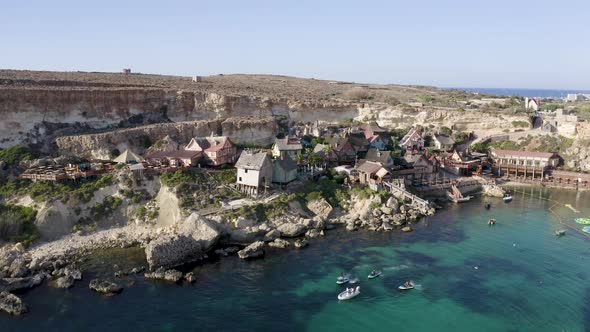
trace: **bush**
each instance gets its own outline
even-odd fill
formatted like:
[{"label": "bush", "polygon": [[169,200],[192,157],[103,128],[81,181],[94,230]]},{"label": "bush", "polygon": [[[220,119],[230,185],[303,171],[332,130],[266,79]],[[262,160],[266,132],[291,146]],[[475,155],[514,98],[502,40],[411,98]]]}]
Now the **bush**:
[{"label": "bush", "polygon": [[39,233],[35,224],[34,223],[36,217],[37,211],[30,207],[19,206],[15,205],[6,205],[0,204],[0,240],[6,241],[21,242],[27,244],[32,242],[39,238]]},{"label": "bush", "polygon": [[16,166],[23,160],[28,160],[32,159],[33,155],[27,148],[21,146],[15,145],[17,146],[12,146],[2,150],[0,150],[0,161],[4,161],[8,166]]},{"label": "bush", "polygon": [[97,202],[94,207],[91,208],[90,212],[93,217],[97,219],[100,219],[110,215],[122,204],[122,200],[118,197],[108,196],[100,203]]},{"label": "bush", "polygon": [[136,217],[140,219],[143,219],[145,216],[147,212],[147,208],[146,210],[145,206],[140,206],[136,212]]},{"label": "bush", "polygon": [[512,125],[513,127],[522,128],[527,128],[531,127],[530,123],[526,121],[523,121],[520,120],[516,121],[512,121]]},{"label": "bush", "polygon": [[358,87],[345,91],[344,95],[347,99],[354,100],[367,100],[372,98],[372,97],[369,91],[368,91],[363,88]]}]

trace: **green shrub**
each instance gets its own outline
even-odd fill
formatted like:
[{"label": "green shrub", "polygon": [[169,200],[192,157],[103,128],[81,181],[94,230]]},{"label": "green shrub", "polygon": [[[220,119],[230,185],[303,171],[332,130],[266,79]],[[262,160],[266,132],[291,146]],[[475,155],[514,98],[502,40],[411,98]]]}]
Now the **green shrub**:
[{"label": "green shrub", "polygon": [[29,160],[33,158],[32,153],[27,148],[17,145],[16,146],[12,146],[2,150],[0,150],[0,161],[4,161],[8,166],[16,166],[23,160]]},{"label": "green shrub", "polygon": [[30,243],[39,238],[39,232],[34,222],[36,217],[37,211],[30,207],[19,206],[15,205],[8,205],[0,204],[0,240],[6,241],[19,242],[26,244]]},{"label": "green shrub", "polygon": [[106,217],[110,215],[122,204],[122,200],[118,197],[108,196],[103,201],[99,203],[97,202],[94,207],[91,208],[90,213],[94,218],[99,219]]},{"label": "green shrub", "polygon": [[531,127],[530,123],[526,121],[519,120],[517,121],[512,121],[512,125],[513,127],[522,128],[527,128]]},{"label": "green shrub", "polygon": [[147,212],[147,208],[146,210],[145,206],[141,206],[137,209],[136,213],[136,217],[140,219],[144,218]]}]

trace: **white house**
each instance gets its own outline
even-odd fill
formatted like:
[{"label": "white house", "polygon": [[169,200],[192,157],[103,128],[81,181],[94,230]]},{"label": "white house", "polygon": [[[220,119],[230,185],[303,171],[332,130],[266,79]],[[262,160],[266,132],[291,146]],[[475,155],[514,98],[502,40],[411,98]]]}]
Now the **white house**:
[{"label": "white house", "polygon": [[237,178],[236,183],[238,188],[243,192],[253,196],[257,196],[262,193],[263,189],[271,185],[273,174],[273,166],[271,161],[267,154],[263,152],[257,152],[243,151],[235,165],[237,169]]},{"label": "white house", "polygon": [[303,150],[300,139],[296,138],[291,138],[287,136],[281,139],[277,138],[273,147],[273,156],[278,158],[282,156],[289,156],[292,160],[296,160],[297,154]]},{"label": "white house", "polygon": [[412,128],[402,139],[399,143],[400,146],[405,149],[416,149],[420,150],[424,148],[424,140],[420,132],[418,131],[414,128]]},{"label": "white house", "polygon": [[450,136],[442,134],[438,134],[433,136],[433,140],[432,141],[434,145],[434,147],[438,150],[444,151],[448,151],[452,150],[455,143],[453,139]]},{"label": "white house", "polygon": [[540,99],[538,98],[527,98],[529,97],[525,98],[525,109],[530,110],[538,111],[539,109],[540,103]]}]

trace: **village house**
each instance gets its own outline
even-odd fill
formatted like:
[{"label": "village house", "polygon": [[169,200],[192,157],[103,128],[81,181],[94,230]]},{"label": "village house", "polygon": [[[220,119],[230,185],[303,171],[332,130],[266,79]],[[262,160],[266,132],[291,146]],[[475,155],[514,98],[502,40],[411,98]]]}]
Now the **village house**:
[{"label": "village house", "polygon": [[329,164],[333,164],[338,162],[338,157],[336,154],[328,144],[318,144],[313,148],[313,153],[317,154],[324,161]]},{"label": "village house", "polygon": [[387,145],[391,142],[391,137],[389,133],[386,129],[381,127],[374,121],[371,122],[363,126],[363,131],[365,135],[365,136],[370,142],[372,138],[379,136],[383,142]]},{"label": "village house", "polygon": [[382,151],[375,149],[371,149],[367,152],[366,156],[366,160],[372,162],[378,163],[382,165],[383,167],[388,168],[392,168],[394,165],[394,161],[391,154],[391,151]]},{"label": "village house", "polygon": [[367,139],[362,131],[355,131],[351,130],[345,135],[356,152],[357,156],[361,158],[365,156],[370,147],[370,143],[368,139]]},{"label": "village house", "polygon": [[428,157],[421,153],[416,153],[414,154],[408,153],[402,158],[403,166],[392,171],[392,175],[396,178],[404,178],[407,182],[418,181],[428,181],[436,177],[436,173],[438,172],[438,162],[434,156]]},{"label": "village house", "polygon": [[336,154],[339,163],[353,163],[356,161],[357,155],[355,150],[349,141],[347,137],[334,137],[330,143],[331,150]]},{"label": "village house", "polygon": [[254,196],[258,196],[264,193],[264,190],[269,187],[272,180],[273,170],[272,161],[265,152],[259,152],[243,151],[235,165],[237,169],[237,174],[236,185],[239,190],[247,194]]},{"label": "village house", "polygon": [[291,158],[283,156],[273,161],[273,173],[272,182],[276,183],[283,184],[289,183],[293,181],[297,178],[297,164]]},{"label": "village house", "polygon": [[203,157],[202,162],[207,165],[213,166],[217,166],[225,164],[231,164],[235,162],[237,157],[237,148],[227,136],[211,136],[209,137],[198,137],[194,138],[186,145],[185,150],[192,151],[198,151],[203,152]]},{"label": "village house", "polygon": [[356,167],[356,169],[358,172],[358,179],[361,184],[367,184],[369,188],[376,191],[382,189],[382,184],[383,182],[391,179],[391,173],[379,163],[369,162],[371,161],[366,161]]},{"label": "village house", "polygon": [[468,153],[464,152],[459,153],[455,149],[451,155],[444,159],[443,167],[449,172],[456,175],[463,176],[471,176],[474,171],[476,171],[481,164],[481,159],[472,157]]},{"label": "village house", "polygon": [[451,151],[455,145],[455,141],[449,136],[444,134],[437,134],[433,136],[432,141],[433,144],[436,149],[442,151]]},{"label": "village house", "polygon": [[424,139],[422,135],[417,129],[413,128],[402,138],[402,139],[399,144],[403,149],[410,150],[423,150],[424,148],[424,143],[425,145]]},{"label": "village house", "polygon": [[156,151],[151,153],[146,156],[146,160],[152,164],[160,164],[169,166],[174,167],[191,167],[196,166],[203,156],[203,151],[185,150],[173,150],[171,151]]},{"label": "village house", "polygon": [[494,150],[491,151],[490,155],[493,162],[493,169],[499,176],[504,175],[524,176],[525,178],[530,176],[534,179],[536,178],[541,179],[552,169],[556,168],[559,164],[561,159],[556,153],[525,151],[503,150]]},{"label": "village house", "polygon": [[296,160],[297,154],[301,152],[303,148],[301,144],[300,139],[287,136],[283,138],[276,138],[272,150],[273,157],[278,158],[284,156],[291,158],[292,160]]}]

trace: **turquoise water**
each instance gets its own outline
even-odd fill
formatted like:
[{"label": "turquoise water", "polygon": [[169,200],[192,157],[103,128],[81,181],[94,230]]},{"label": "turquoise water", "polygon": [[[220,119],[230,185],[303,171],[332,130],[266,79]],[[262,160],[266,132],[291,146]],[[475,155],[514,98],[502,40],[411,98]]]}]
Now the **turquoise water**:
[{"label": "turquoise water", "polygon": [[[244,261],[232,256],[193,268],[199,280],[193,285],[178,285],[129,279],[122,281],[128,285],[122,294],[110,298],[91,293],[87,288],[91,273],[75,287],[66,291],[41,287],[21,295],[32,311],[19,319],[0,314],[1,331],[124,331],[128,330],[157,331],[193,330],[258,331],[561,331],[583,331],[590,326],[590,239],[569,229],[564,237],[556,238],[553,232],[560,227],[548,210],[554,203],[540,198],[548,198],[572,204],[583,213],[577,214],[562,206],[555,210],[573,226],[579,228],[572,220],[578,216],[590,216],[590,194],[527,188],[527,194],[516,193],[513,203],[506,204],[499,200],[492,200],[493,208],[487,211],[479,199],[460,205],[452,205],[415,225],[415,232],[409,234],[331,231],[325,239],[314,240],[308,248],[300,251],[270,250],[264,260]],[[335,279],[344,270],[360,277],[361,295],[349,301],[338,302],[336,297],[343,287],[335,285]],[[117,252],[118,260],[125,259],[130,266],[141,260],[136,253]],[[396,288],[407,279],[413,279],[418,285],[417,289],[400,293]],[[383,269],[384,277],[368,281],[366,275],[374,268]],[[101,272],[104,258],[96,258],[91,265],[93,270]],[[493,228],[486,225],[491,217],[499,221]]]}]

